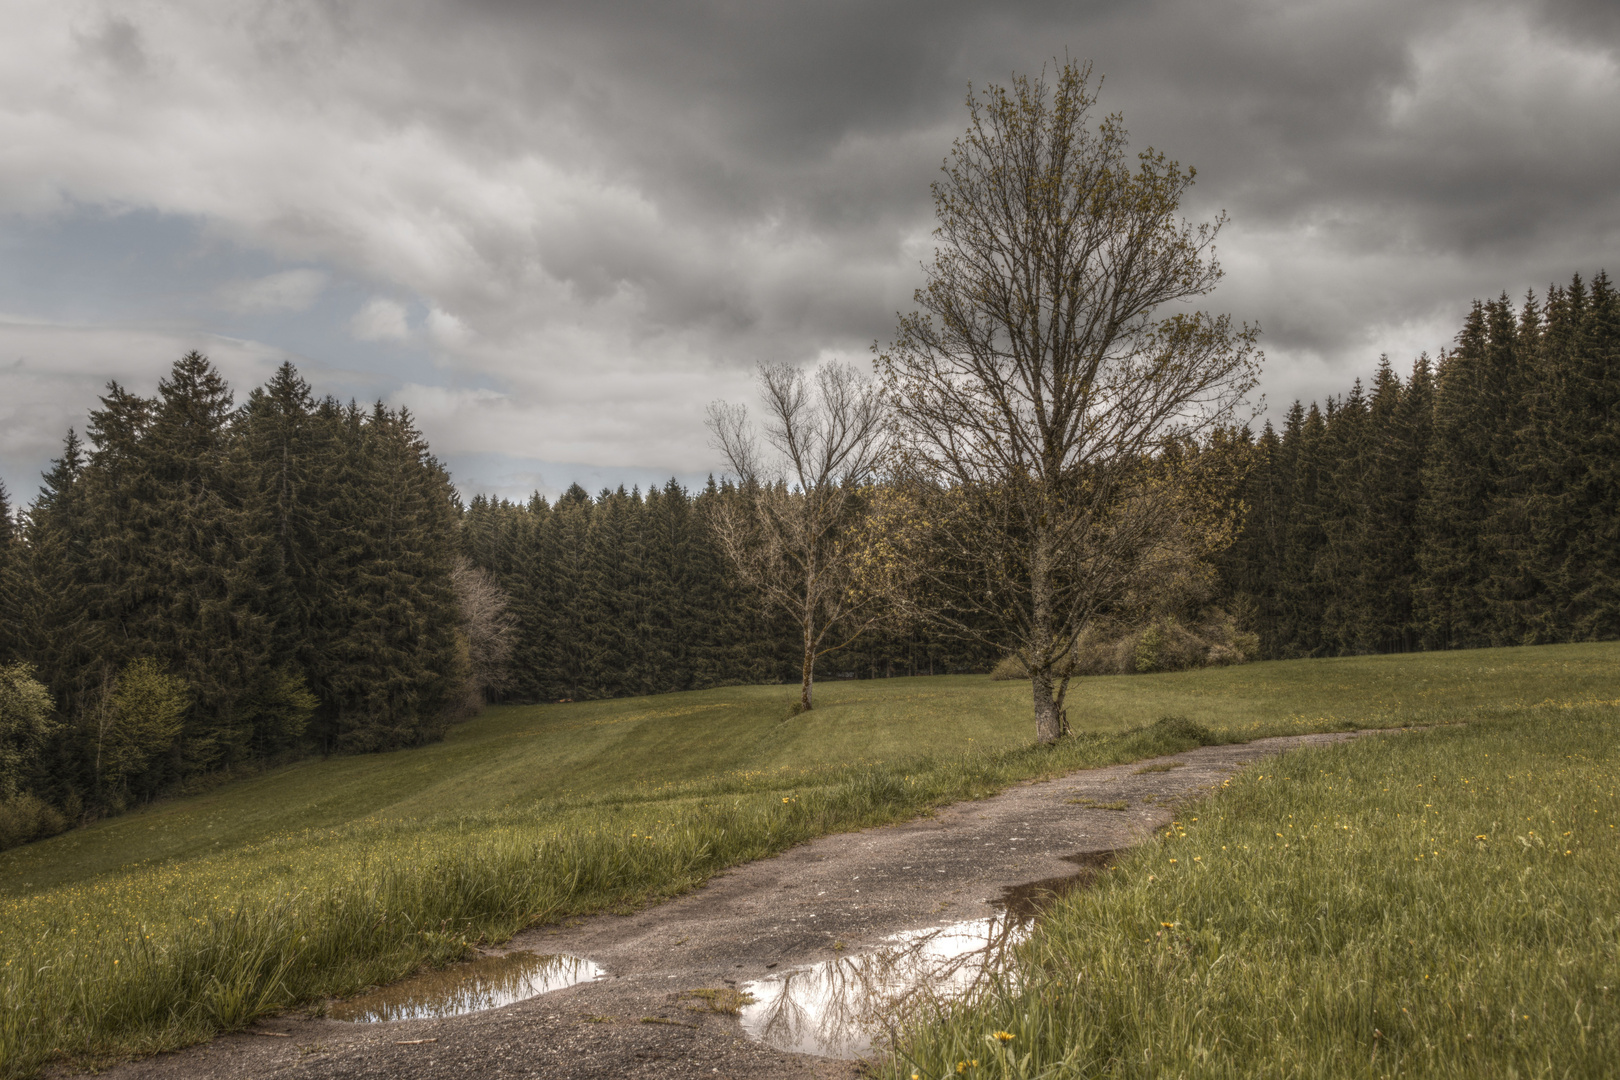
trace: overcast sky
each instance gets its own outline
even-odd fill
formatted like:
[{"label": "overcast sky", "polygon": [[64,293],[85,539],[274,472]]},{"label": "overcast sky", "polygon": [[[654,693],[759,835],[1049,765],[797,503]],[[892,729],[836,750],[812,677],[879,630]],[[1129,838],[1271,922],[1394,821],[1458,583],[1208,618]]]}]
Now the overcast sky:
[{"label": "overcast sky", "polygon": [[749,400],[756,361],[868,360],[873,340],[888,341],[932,247],[929,185],[964,122],[967,88],[1038,70],[1056,55],[1090,60],[1105,78],[1102,108],[1122,113],[1133,140],[1199,169],[1188,216],[1231,215],[1219,249],[1228,276],[1207,306],[1262,325],[1270,406],[1341,391],[1387,351],[1400,367],[1449,343],[1470,301],[1620,266],[1620,3],[1404,0],[1213,0],[1032,3],[601,3],[10,0],[0,12],[0,478],[25,502],[69,425],[79,427],[109,378],[145,394],[186,349],[208,352],[242,395],[290,358],[319,391],[409,406],[466,496],[699,477],[718,465],[701,420],[711,399]]}]

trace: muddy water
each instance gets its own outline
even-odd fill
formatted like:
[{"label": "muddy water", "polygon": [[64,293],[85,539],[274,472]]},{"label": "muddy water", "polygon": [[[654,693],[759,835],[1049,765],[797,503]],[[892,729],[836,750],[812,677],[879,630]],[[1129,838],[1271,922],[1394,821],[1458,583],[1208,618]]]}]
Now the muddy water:
[{"label": "muddy water", "polygon": [[741,1010],[742,1027],[752,1038],[784,1051],[847,1059],[865,1056],[919,1005],[962,996],[985,978],[1008,977],[1013,971],[1011,948],[1025,939],[1044,907],[1066,894],[1090,886],[1119,854],[1113,850],[1067,856],[1078,869],[1073,873],[1004,889],[997,916],[897,934],[885,940],[876,950],[789,971],[741,987],[755,1000]]},{"label": "muddy water", "polygon": [[1079,869],[1069,874],[1004,888],[996,904],[1012,917],[1036,918],[1046,906],[1069,893],[1090,887],[1101,873],[1111,867],[1121,852],[1112,850],[1082,853],[1064,857],[1064,861],[1074,864]]},{"label": "muddy water", "polygon": [[981,979],[1003,970],[1006,950],[1027,936],[1030,919],[993,917],[896,934],[871,952],[843,957],[754,982],[740,988],[756,1000],[741,1010],[742,1027],[752,1037],[780,1050],[849,1059],[863,1056],[909,1012],[920,1004],[961,995]]},{"label": "muddy water", "polygon": [[374,1022],[447,1017],[497,1008],[603,976],[600,968],[589,960],[569,955],[538,955],[524,951],[500,956],[491,956],[425,973],[330,1006],[327,1015],[332,1019],[357,1022]]}]

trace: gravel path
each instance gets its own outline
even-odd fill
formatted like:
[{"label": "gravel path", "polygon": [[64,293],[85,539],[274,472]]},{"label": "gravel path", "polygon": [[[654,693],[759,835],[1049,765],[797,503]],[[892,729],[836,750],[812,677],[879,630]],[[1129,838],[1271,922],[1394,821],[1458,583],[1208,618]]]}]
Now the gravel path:
[{"label": "gravel path", "polygon": [[[607,977],[498,1009],[446,1019],[367,1024],[281,1018],[192,1049],[123,1065],[101,1075],[120,1079],[409,1077],[453,1080],[632,1078],[852,1078],[859,1075],[851,1062],[776,1051],[747,1037],[735,1016],[694,1012],[682,991],[731,987],[874,947],[893,934],[988,916],[1048,886],[1060,887],[1106,853],[1137,843],[1243,766],[1288,749],[1342,741],[1352,734],[1323,734],[1211,747],[1124,766],[1082,771],[1056,780],[1018,785],[992,798],[952,805],[915,822],[820,838],[777,856],[727,871],[693,894],[626,916],[603,915],[521,934],[499,950],[575,954],[600,964]],[[1126,802],[1124,811],[1087,805]],[[1167,771],[1140,772],[1151,765],[1174,765]]]}]

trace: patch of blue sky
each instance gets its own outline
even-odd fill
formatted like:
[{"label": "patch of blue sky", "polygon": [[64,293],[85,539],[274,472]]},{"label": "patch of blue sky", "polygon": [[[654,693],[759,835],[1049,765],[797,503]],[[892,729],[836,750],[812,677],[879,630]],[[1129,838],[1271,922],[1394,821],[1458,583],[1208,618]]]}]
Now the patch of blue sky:
[{"label": "patch of blue sky", "polygon": [[[376,285],[324,265],[283,261],[220,236],[201,219],[142,210],[111,212],[91,206],[45,219],[11,219],[0,225],[0,311],[11,316],[73,325],[160,328],[259,342],[335,376],[348,385],[316,388],[341,395],[382,396],[406,382],[440,382],[443,378],[428,349],[411,340],[356,340],[349,327],[356,313],[381,292]],[[412,297],[398,297],[412,325],[420,326],[428,309]],[[294,279],[278,292],[276,278]]]},{"label": "patch of blue sky", "polygon": [[[318,395],[363,401],[390,400],[407,384],[502,390],[481,373],[443,366],[419,332],[428,316],[427,305],[327,265],[286,261],[227,239],[198,218],[138,210],[117,212],[86,206],[46,218],[0,219],[0,321],[22,330],[5,337],[0,363],[0,399],[29,418],[28,434],[17,423],[0,450],[0,474],[15,501],[29,502],[66,428],[82,428],[101,386],[114,377],[137,393],[151,394],[174,360],[187,348],[258,356],[251,368],[262,375],[283,358],[293,361]],[[398,313],[403,333],[362,339],[355,334],[356,315],[381,297]],[[228,374],[239,402],[252,388],[239,367]],[[128,341],[127,347],[107,348],[108,333]],[[52,328],[48,334],[29,331],[29,325]]]}]

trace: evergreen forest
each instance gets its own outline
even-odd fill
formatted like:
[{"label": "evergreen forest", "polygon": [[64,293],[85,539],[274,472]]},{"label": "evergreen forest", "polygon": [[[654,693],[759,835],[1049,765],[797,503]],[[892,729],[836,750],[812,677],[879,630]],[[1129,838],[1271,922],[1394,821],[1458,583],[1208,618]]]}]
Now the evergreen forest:
[{"label": "evergreen forest", "polygon": [[[376,751],[430,742],[485,701],[557,702],[798,679],[800,631],[783,613],[766,610],[731,574],[707,523],[715,501],[747,497],[730,483],[591,494],[574,485],[555,501],[462,500],[407,411],[320,399],[289,364],[240,402],[206,358],[193,352],[177,362],[150,399],[110,383],[80,437],[71,431],[32,503],[14,508],[0,492],[0,847],[298,755]],[[1244,525],[1211,572],[1210,597],[1253,638],[1257,657],[1282,658],[1620,638],[1620,302],[1607,275],[1512,301],[1476,302],[1450,348],[1400,374],[1386,359],[1371,378],[1320,404],[1294,404],[1280,430],[1234,433],[1250,459],[1240,494]],[[872,633],[823,661],[822,679],[989,670],[1001,657],[918,628]]]},{"label": "evergreen forest", "polygon": [[1606,273],[1585,284],[1579,276],[1538,300],[1532,293],[1516,308],[1507,296],[1473,305],[1452,347],[1433,362],[1420,356],[1404,381],[1385,358],[1367,387],[1358,379],[1346,394],[1306,408],[1295,402],[1279,433],[1268,424],[1259,437],[1244,489],[1245,526],[1221,564],[1224,599],[1259,636],[1262,657],[1283,658],[1615,639],[1620,636],[1620,303]]}]

